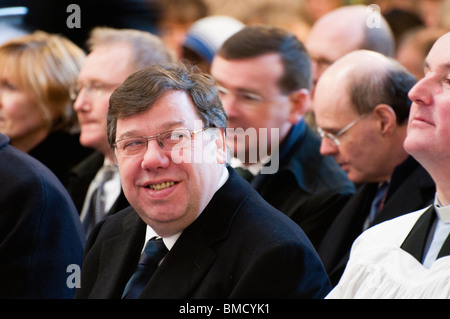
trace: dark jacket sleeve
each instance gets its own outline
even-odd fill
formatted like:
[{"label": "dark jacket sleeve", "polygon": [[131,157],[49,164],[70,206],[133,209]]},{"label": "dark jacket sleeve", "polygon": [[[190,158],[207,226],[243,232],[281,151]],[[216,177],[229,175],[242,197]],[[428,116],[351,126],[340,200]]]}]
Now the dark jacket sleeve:
[{"label": "dark jacket sleeve", "polygon": [[0,194],[1,211],[0,218],[0,298],[72,298],[75,289],[66,282],[71,273],[67,266],[80,267],[84,244],[84,237],[78,215],[74,205],[65,189],[53,173],[48,170],[44,165],[27,155],[8,146],[0,150],[0,179],[4,182]]}]

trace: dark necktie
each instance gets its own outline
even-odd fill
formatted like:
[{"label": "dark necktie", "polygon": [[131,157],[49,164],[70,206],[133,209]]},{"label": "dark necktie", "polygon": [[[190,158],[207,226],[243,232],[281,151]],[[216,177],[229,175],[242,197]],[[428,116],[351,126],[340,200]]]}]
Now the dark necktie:
[{"label": "dark necktie", "polygon": [[387,191],[389,184],[388,182],[384,182],[378,189],[374,198],[371,205],[368,217],[365,222],[363,227],[364,230],[368,228],[372,223],[374,220],[376,216],[381,210],[383,208],[384,202],[386,198]]},{"label": "dark necktie", "polygon": [[136,269],[135,272],[126,285],[122,297],[124,299],[137,299],[146,285],[157,268],[159,263],[168,251],[161,238],[156,238],[154,237],[147,242]]}]

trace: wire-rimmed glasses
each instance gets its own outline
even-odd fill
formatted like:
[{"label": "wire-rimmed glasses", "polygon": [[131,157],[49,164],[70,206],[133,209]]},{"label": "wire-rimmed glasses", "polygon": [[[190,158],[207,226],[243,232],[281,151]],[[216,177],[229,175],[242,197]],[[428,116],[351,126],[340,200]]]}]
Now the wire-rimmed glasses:
[{"label": "wire-rimmed glasses", "polygon": [[82,90],[84,89],[87,94],[91,96],[95,96],[100,97],[104,94],[105,91],[112,91],[119,85],[111,84],[105,84],[94,82],[96,83],[83,84],[79,84],[75,86],[69,88],[69,94],[71,101],[75,101]]},{"label": "wire-rimmed glasses", "polygon": [[142,156],[147,150],[149,141],[156,140],[161,149],[171,151],[176,145],[181,147],[189,144],[194,136],[196,134],[210,128],[211,127],[205,127],[195,131],[185,128],[180,128],[164,132],[151,136],[145,136],[129,137],[117,140],[113,145],[116,150],[118,156],[125,157],[135,157]]},{"label": "wire-rimmed glasses", "polygon": [[329,139],[333,143],[335,147],[339,147],[341,142],[337,139],[341,136],[357,123],[369,115],[371,113],[368,113],[363,115],[357,119],[353,121],[348,124],[338,132],[335,134],[329,133],[324,131],[324,130],[318,126],[317,131],[319,135],[322,139],[325,137]]}]

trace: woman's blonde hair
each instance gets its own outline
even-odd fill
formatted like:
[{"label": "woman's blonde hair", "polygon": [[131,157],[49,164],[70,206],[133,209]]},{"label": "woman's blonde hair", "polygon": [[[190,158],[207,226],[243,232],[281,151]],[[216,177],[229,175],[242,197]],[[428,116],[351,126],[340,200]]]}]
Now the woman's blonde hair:
[{"label": "woman's blonde hair", "polygon": [[74,114],[69,92],[70,87],[76,85],[80,69],[85,57],[84,51],[65,37],[40,31],[13,39],[0,45],[0,74],[8,74],[16,80],[18,85],[33,96],[40,111],[51,131],[70,128],[76,118]]}]

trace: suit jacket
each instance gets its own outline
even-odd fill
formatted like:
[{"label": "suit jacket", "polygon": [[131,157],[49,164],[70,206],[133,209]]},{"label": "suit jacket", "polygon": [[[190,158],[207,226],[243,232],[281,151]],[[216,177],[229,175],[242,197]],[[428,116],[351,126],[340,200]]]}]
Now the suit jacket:
[{"label": "suit jacket", "polygon": [[279,170],[274,174],[260,174],[251,181],[251,185],[258,191],[265,200],[295,221],[305,232],[317,250],[328,227],[348,200],[355,192],[354,184],[349,180],[346,174],[331,156],[321,156],[320,151],[321,140],[303,120],[294,126],[287,137],[280,146],[280,159]]},{"label": "suit jacket", "polygon": [[[337,284],[344,270],[349,257],[351,247],[355,239],[362,233],[364,222],[369,213],[371,204],[377,191],[377,183],[367,183],[361,185],[358,190],[339,214],[330,227],[322,242],[319,253],[333,285]],[[435,185],[432,179],[426,170],[416,161],[412,157],[408,157],[408,159],[397,167],[394,171],[383,208],[376,216],[369,227],[427,206],[433,202],[435,194]]]},{"label": "suit jacket", "polygon": [[8,145],[9,139],[4,135],[0,134],[0,179],[3,183],[0,198],[0,298],[73,298],[74,288],[67,285],[67,281],[70,274],[66,270],[71,263],[77,266],[81,265],[83,251],[85,240],[77,212],[65,188],[51,171],[34,158]]},{"label": "suit jacket", "polygon": [[[225,184],[218,190],[200,216],[190,225],[183,232],[154,274],[140,298],[319,298],[324,297],[330,289],[329,281],[317,254],[302,230],[291,220],[266,202],[240,177],[229,168],[230,175]],[[120,298],[126,283],[132,275],[138,261],[143,244],[146,226],[131,207],[101,221],[90,235],[84,257],[81,279],[81,287],[75,293],[75,298]]]},{"label": "suit jacket", "polygon": [[[81,213],[87,192],[90,184],[99,170],[102,166],[104,162],[104,155],[99,152],[94,152],[94,153],[74,167],[72,169],[69,173],[67,186],[67,189],[73,200],[79,214]],[[121,193],[107,214],[110,215],[115,213],[129,206],[129,204],[122,190]]]}]

